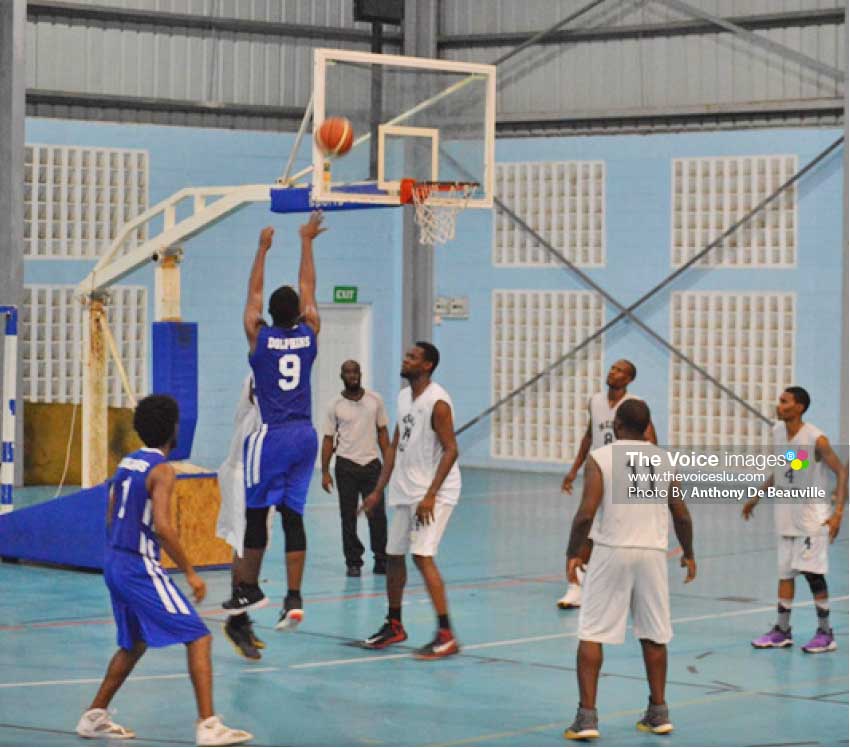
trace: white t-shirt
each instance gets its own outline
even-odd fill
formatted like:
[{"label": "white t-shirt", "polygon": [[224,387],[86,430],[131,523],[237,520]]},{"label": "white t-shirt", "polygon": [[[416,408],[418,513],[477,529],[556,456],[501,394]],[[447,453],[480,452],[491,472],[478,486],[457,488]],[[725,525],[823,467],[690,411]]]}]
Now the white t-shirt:
[{"label": "white t-shirt", "polygon": [[811,423],[805,423],[790,441],[784,421],[773,426],[773,445],[780,448],[790,447],[796,452],[802,449],[808,451],[809,467],[804,470],[794,470],[788,465],[775,467],[773,471],[774,486],[779,489],[803,489],[814,487],[823,489],[828,495],[823,499],[786,499],[774,498],[774,518],[777,535],[789,537],[817,535],[826,531],[822,524],[831,515],[829,468],[823,460],[815,460],[815,448],[817,440],[825,434]]},{"label": "white t-shirt", "polygon": [[[666,551],[668,544],[668,519],[669,511],[666,499],[637,499],[628,497],[628,488],[630,484],[644,490],[652,489],[669,491],[669,482],[662,479],[668,463],[666,452],[649,442],[633,440],[618,440],[615,447],[611,444],[592,451],[589,456],[600,466],[604,487],[603,497],[594,522],[593,541],[597,544],[615,547],[639,548]],[[625,447],[629,445],[639,446],[642,453],[648,455],[658,454],[662,456],[662,466],[654,469],[636,466],[633,471],[629,466]],[[652,473],[656,475],[655,480],[641,479],[643,475]]]},{"label": "white t-shirt", "polygon": [[607,391],[603,391],[592,396],[589,403],[589,407],[591,422],[592,442],[591,449],[598,449],[615,441],[616,437],[613,430],[613,423],[617,408],[625,401],[631,399],[641,399],[627,392],[613,407],[609,405]]},{"label": "white t-shirt", "polygon": [[379,458],[379,447],[377,439],[377,429],[388,426],[388,418],[383,400],[379,394],[364,388],[364,395],[358,400],[352,400],[341,394],[330,403],[326,415],[323,432],[325,436],[335,436],[337,440],[336,455],[362,465],[366,465]]},{"label": "white t-shirt", "polygon": [[[443,448],[432,426],[432,413],[437,402],[444,400],[454,414],[452,401],[445,389],[432,381],[423,392],[413,401],[411,387],[403,388],[398,397],[398,418],[399,440],[394,467],[388,490],[388,502],[391,506],[412,504],[421,501],[433,481],[437,467],[443,454]],[[459,467],[456,460],[435,497],[439,503],[456,504],[459,498],[461,489],[461,476]]]}]

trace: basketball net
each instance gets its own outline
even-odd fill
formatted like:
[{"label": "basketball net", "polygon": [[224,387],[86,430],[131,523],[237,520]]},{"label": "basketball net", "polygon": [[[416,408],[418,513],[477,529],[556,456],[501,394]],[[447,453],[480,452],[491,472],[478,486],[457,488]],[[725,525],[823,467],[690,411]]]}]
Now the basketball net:
[{"label": "basketball net", "polygon": [[[477,188],[477,183],[453,183],[423,182],[412,185],[411,201],[415,207],[416,222],[419,227],[419,243],[427,245],[445,244],[455,238],[456,218],[458,213],[466,208],[470,198]],[[442,202],[447,198],[452,200],[448,203]]]}]

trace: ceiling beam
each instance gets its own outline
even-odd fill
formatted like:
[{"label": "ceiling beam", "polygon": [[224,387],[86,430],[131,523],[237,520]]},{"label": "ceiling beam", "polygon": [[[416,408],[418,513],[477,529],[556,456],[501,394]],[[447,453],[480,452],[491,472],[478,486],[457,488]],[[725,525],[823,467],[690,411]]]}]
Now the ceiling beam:
[{"label": "ceiling beam", "polygon": [[[608,26],[581,29],[554,31],[535,43],[542,45],[579,42],[710,34],[719,32],[718,25],[706,20],[683,20],[663,23]],[[725,19],[747,30],[830,25],[842,25],[845,19],[844,8],[823,9],[742,16]],[[508,32],[504,33],[444,35],[439,37],[437,42],[439,50],[485,47],[499,47],[517,45],[534,37],[536,32]]]},{"label": "ceiling beam", "polygon": [[680,0],[654,0],[655,2],[690,16],[704,20],[728,31],[751,45],[763,48],[785,59],[790,60],[839,82],[843,82],[846,77],[845,72],[803,53],[798,50],[769,38],[756,34],[737,23],[714,15]]},{"label": "ceiling beam", "polygon": [[[149,10],[84,4],[54,0],[32,0],[26,4],[28,20],[45,22],[55,20],[77,24],[96,23],[111,27],[133,24],[171,30],[180,29],[225,32],[253,35],[350,42],[370,44],[372,36],[371,30],[331,27],[191,14],[184,14]],[[382,36],[385,42],[396,45],[401,44],[401,35],[396,32],[387,32]]]}]

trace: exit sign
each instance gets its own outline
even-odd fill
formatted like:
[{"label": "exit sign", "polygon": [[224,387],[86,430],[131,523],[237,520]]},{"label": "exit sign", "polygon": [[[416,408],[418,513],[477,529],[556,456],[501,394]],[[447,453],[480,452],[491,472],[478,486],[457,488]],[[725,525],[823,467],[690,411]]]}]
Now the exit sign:
[{"label": "exit sign", "polygon": [[334,286],[333,299],[334,303],[357,303],[358,288],[353,286]]}]

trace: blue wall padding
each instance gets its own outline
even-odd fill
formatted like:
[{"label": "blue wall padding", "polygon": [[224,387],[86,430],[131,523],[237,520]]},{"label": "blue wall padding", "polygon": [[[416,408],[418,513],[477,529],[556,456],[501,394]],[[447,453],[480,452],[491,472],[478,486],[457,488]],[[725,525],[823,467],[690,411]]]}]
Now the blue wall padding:
[{"label": "blue wall padding", "polygon": [[154,322],[152,326],[153,361],[153,392],[157,394],[167,394],[173,396],[178,403],[180,411],[178,445],[168,457],[173,460],[188,459],[191,455],[193,440],[198,418],[198,328],[197,323],[178,322]]},{"label": "blue wall padding", "polygon": [[[107,482],[91,488],[5,514],[0,516],[0,557],[4,558],[97,570],[103,570],[106,536]],[[177,480],[190,480],[202,478],[217,477],[216,473],[178,475]]]},{"label": "blue wall padding", "polygon": [[85,490],[29,507],[11,512],[0,517],[0,557],[94,569],[103,569],[105,541],[105,517],[107,501],[106,483]]}]

